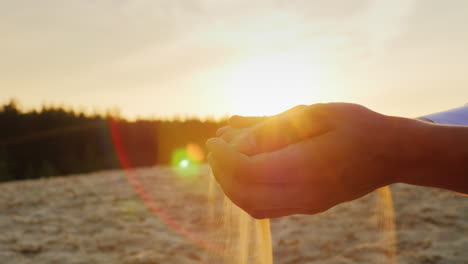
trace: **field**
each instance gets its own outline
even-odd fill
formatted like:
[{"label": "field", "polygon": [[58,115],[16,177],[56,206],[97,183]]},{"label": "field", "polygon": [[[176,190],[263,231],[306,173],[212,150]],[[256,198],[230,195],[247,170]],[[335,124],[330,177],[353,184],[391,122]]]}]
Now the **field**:
[{"label": "field", "polygon": [[[6,183],[0,185],[0,263],[29,263],[44,264],[49,263],[86,264],[91,263],[130,264],[181,263],[236,263],[236,253],[223,257],[211,247],[218,245],[226,247],[234,235],[220,232],[220,221],[225,213],[222,206],[209,206],[213,199],[218,201],[223,199],[218,188],[215,196],[208,196],[209,169],[203,166],[199,175],[192,177],[179,176],[175,171],[167,167],[142,168],[132,171],[131,175],[144,190],[135,189],[129,182],[125,171],[106,171],[89,174]],[[448,191],[397,184],[388,189],[380,189],[360,199],[337,206],[326,212],[312,216],[300,215],[271,220],[274,263],[453,263],[457,264],[468,263],[468,198]]]}]

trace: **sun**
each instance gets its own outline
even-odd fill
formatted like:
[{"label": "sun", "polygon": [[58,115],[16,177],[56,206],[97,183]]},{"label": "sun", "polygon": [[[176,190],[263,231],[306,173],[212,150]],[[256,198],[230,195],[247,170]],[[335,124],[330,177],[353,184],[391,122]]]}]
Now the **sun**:
[{"label": "sun", "polygon": [[319,101],[321,96],[320,77],[320,68],[306,56],[298,52],[294,53],[289,52],[270,55],[264,55],[254,56],[236,63],[227,69],[225,77],[222,85],[226,95],[229,99],[230,108],[234,110],[236,114],[247,115],[270,115],[278,113],[299,104],[310,104]]}]

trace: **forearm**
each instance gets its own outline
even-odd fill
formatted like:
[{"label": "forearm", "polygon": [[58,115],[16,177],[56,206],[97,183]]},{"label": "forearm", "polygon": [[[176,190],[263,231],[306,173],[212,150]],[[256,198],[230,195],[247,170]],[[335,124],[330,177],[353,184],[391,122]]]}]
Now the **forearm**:
[{"label": "forearm", "polygon": [[395,133],[395,147],[397,163],[397,174],[395,178],[395,182],[401,182],[410,184],[443,188],[452,190],[463,193],[468,194],[468,127],[458,126],[452,126],[432,124],[411,119],[398,118]]}]

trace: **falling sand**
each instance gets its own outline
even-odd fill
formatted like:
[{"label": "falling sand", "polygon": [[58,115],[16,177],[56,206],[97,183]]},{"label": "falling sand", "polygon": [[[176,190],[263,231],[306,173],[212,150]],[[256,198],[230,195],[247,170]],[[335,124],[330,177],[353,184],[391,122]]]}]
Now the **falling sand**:
[{"label": "falling sand", "polygon": [[[215,236],[219,238],[218,244],[223,246],[219,250],[223,257],[224,263],[228,263],[245,264],[250,263],[269,264],[273,263],[272,256],[272,247],[270,225],[270,219],[258,220],[254,219],[230,201],[223,193],[214,179],[212,173],[209,179],[208,189],[209,197],[208,201],[209,205],[209,225],[215,227],[221,224],[222,226],[217,231]],[[216,214],[216,207],[222,207],[221,215]]]},{"label": "falling sand", "polygon": [[[216,226],[222,221],[222,226],[214,236],[224,241],[216,241],[223,245],[221,252],[223,256],[224,263],[235,263],[243,264],[252,263],[269,264],[273,263],[272,242],[269,219],[259,220],[254,219],[234,204],[224,195],[211,174],[208,185],[209,203],[209,225]],[[386,263],[393,264],[398,263],[396,245],[397,241],[395,229],[395,216],[392,196],[390,188],[387,186],[377,190],[376,208],[380,236],[376,242],[384,246],[387,250],[386,254],[380,259],[381,263]],[[218,206],[222,207],[223,215],[216,215],[215,211]]]}]

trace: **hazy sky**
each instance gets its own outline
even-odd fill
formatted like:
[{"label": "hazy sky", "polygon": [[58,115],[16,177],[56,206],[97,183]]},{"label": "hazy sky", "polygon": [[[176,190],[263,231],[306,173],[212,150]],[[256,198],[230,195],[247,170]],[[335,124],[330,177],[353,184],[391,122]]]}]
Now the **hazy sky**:
[{"label": "hazy sky", "polygon": [[246,114],[273,113],[296,104],[332,101],[346,101],[359,103],[386,114],[413,116],[458,106],[468,102],[468,1],[462,0],[392,0],[322,1],[300,0],[236,0],[230,1],[208,0],[79,0],[75,1],[51,0],[0,0],[0,102],[15,96],[25,107],[36,107],[44,103],[69,105],[78,108],[102,110],[118,106],[125,117],[178,115],[217,116],[237,113]]}]

